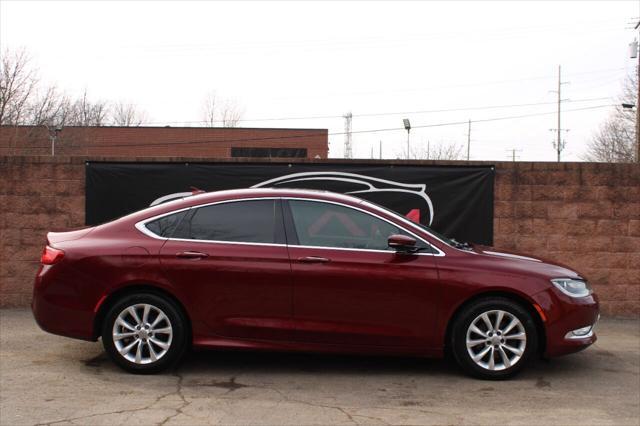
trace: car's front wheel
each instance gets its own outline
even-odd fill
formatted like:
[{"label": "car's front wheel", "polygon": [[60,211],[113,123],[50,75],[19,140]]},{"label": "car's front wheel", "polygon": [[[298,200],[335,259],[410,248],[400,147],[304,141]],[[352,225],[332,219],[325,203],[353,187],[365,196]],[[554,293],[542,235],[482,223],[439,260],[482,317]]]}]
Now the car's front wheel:
[{"label": "car's front wheel", "polygon": [[177,363],[184,353],[187,343],[184,317],[174,303],[158,295],[145,293],[128,295],[117,301],[106,314],[102,332],[102,340],[106,351],[114,362],[127,371],[135,373],[154,373],[167,368]]},{"label": "car's front wheel", "polygon": [[537,350],[537,333],[535,324],[529,312],[519,304],[505,298],[490,298],[476,301],[465,307],[457,317],[453,326],[451,343],[455,359],[464,370],[477,377],[485,379],[504,379],[512,376],[521,370]]}]

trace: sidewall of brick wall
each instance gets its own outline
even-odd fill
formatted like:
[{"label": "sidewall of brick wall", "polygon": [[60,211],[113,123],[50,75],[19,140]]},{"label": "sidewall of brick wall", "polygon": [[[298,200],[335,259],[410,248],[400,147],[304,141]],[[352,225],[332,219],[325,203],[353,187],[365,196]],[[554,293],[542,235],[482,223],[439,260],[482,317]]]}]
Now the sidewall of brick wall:
[{"label": "sidewall of brick wall", "polygon": [[[600,298],[604,314],[627,317],[640,315],[640,167],[635,164],[571,163],[483,163],[417,161],[350,161],[356,163],[431,165],[494,165],[496,170],[494,232],[494,245],[498,248],[539,256],[566,264],[584,274],[593,285]],[[0,307],[29,306],[31,299],[32,287],[47,232],[84,226],[85,200],[85,161],[110,160],[106,158],[67,157],[0,157]],[[207,160],[188,158],[148,158],[112,159],[118,161],[177,161],[202,162]],[[349,161],[328,160],[318,162],[343,164]]]}]

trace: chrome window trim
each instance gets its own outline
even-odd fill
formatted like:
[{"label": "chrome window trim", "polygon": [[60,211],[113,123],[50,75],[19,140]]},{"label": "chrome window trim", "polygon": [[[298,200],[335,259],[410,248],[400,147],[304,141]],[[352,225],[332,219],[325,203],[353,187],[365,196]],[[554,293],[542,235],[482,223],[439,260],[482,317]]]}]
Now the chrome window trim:
[{"label": "chrome window trim", "polygon": [[205,240],[193,239],[173,238],[169,238],[166,240],[175,241],[189,242],[204,243],[222,244],[233,245],[242,245],[263,246],[286,247],[286,244],[272,243],[250,242],[222,241],[224,240]]},{"label": "chrome window trim", "polygon": [[156,239],[177,241],[194,242],[203,242],[229,244],[240,244],[282,246],[286,246],[285,244],[248,242],[241,242],[210,240],[187,239],[177,238],[166,238],[155,234],[146,227],[146,223],[156,220],[169,215],[196,208],[206,207],[213,205],[235,202],[266,200],[277,200],[282,198],[280,197],[254,197],[252,198],[246,198],[225,200],[196,205],[172,211],[141,220],[134,225],[137,229],[146,235]]},{"label": "chrome window trim", "polygon": [[[424,255],[441,257],[445,256],[445,253],[437,247],[413,232],[375,213],[350,205],[334,201],[295,197],[280,197],[284,200],[313,201],[311,202],[327,203],[337,205],[356,210],[371,216],[375,217],[392,225],[415,237],[416,238],[437,251],[437,253],[415,253],[415,255]],[[331,247],[298,245],[289,245],[292,247],[319,248],[326,249],[349,250],[365,251],[374,252],[393,253],[393,251],[389,250],[361,249],[353,248]]]},{"label": "chrome window trim", "polygon": [[436,253],[413,253],[413,255],[422,256],[427,256],[444,257],[445,253],[436,246],[432,244],[413,232],[375,213],[351,205],[329,200],[320,200],[311,198],[293,197],[278,197],[269,196],[265,197],[257,197],[225,200],[196,205],[172,211],[147,218],[135,223],[134,227],[144,234],[154,239],[176,241],[221,244],[249,245],[262,246],[288,247],[350,251],[372,252],[383,253],[394,253],[394,251],[388,250],[365,249],[336,247],[314,246],[288,244],[228,241],[216,240],[206,240],[175,238],[165,238],[153,233],[146,227],[146,223],[159,219],[166,216],[195,208],[199,208],[213,205],[236,202],[263,200],[291,200],[308,201],[338,205],[344,207],[353,209],[377,218],[386,222],[408,233],[437,251]]}]

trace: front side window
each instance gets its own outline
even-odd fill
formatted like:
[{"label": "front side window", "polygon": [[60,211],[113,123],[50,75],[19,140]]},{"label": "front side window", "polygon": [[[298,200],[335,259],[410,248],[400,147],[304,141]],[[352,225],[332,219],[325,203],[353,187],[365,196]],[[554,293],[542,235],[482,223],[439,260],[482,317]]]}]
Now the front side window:
[{"label": "front side window", "polygon": [[[288,200],[295,229],[297,234],[299,244],[307,246],[379,250],[393,250],[388,247],[388,237],[393,234],[410,235],[400,228],[388,222],[353,208],[323,202],[292,200]],[[417,246],[427,248],[428,246],[418,239]]]},{"label": "front side window", "polygon": [[[263,243],[273,243],[278,242],[278,235],[281,224],[281,217],[277,212],[280,207],[276,200],[257,200],[239,201],[217,204],[196,208],[177,230],[174,234],[175,238],[232,242]],[[280,220],[280,227],[277,225]]]}]

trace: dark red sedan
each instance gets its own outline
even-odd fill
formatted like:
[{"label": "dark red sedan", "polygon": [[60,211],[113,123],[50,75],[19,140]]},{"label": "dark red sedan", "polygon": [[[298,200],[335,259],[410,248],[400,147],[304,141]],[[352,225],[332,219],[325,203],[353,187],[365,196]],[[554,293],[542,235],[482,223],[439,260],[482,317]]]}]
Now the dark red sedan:
[{"label": "dark red sedan", "polygon": [[99,226],[69,232],[49,233],[34,287],[33,311],[38,324],[48,332],[93,341],[101,337],[105,348],[115,363],[129,371],[139,373],[156,372],[175,364],[191,344],[196,347],[398,354],[437,357],[449,351],[465,371],[482,378],[505,378],[519,371],[529,359],[541,355],[550,357],[582,350],[597,340],[592,328],[598,319],[598,302],[585,279],[572,269],[533,257],[512,254],[451,240],[384,208],[357,198],[328,192],[261,188],[199,194],[149,208]]}]

